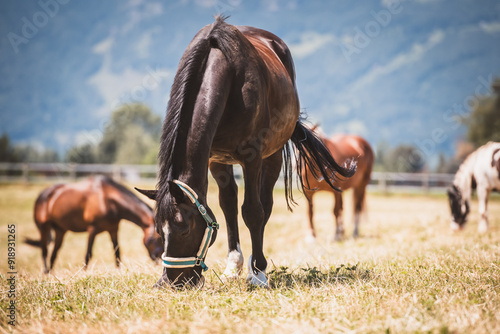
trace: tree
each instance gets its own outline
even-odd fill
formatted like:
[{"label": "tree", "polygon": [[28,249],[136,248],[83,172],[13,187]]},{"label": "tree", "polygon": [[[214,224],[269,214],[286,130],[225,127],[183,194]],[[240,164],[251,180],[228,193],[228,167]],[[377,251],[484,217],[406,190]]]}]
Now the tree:
[{"label": "tree", "polygon": [[420,172],[423,168],[425,164],[425,159],[424,161],[423,155],[418,149],[412,146],[408,145],[400,145],[395,148],[389,151],[384,154],[383,161],[384,169],[388,171],[406,173]]},{"label": "tree", "polygon": [[11,145],[9,137],[5,132],[0,138],[0,162],[15,162],[16,160],[14,155],[13,148]]},{"label": "tree", "polygon": [[158,151],[161,129],[161,118],[151,112],[150,108],[141,103],[125,104],[113,112],[110,120],[104,131],[102,139],[97,148],[97,158],[99,162],[108,163],[136,164],[141,163],[155,163],[149,159],[153,150],[155,157]]},{"label": "tree", "polygon": [[80,146],[76,146],[70,149],[66,154],[65,160],[68,162],[79,163],[97,163],[97,149],[94,145],[86,143]]},{"label": "tree", "polygon": [[471,112],[464,122],[468,128],[467,137],[469,141],[473,143],[476,148],[490,141],[495,141],[500,142],[500,79],[497,78],[492,84],[492,94],[490,95],[476,97],[471,106]]},{"label": "tree", "polygon": [[56,151],[49,149],[37,148],[32,145],[14,145],[11,143],[8,135],[4,133],[0,138],[0,162],[56,162],[60,160]]}]

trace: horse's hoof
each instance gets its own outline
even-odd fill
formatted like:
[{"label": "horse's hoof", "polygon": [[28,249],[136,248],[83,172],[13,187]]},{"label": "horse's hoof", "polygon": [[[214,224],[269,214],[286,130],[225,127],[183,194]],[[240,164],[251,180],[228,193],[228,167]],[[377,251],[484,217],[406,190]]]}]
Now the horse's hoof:
[{"label": "horse's hoof", "polygon": [[257,274],[254,273],[252,266],[252,255],[250,255],[248,263],[248,267],[249,273],[246,280],[250,285],[263,288],[269,288],[268,281],[264,271],[260,271],[259,270]]},{"label": "horse's hoof", "polygon": [[460,225],[455,222],[451,222],[450,227],[452,231],[456,232],[462,229]]},{"label": "horse's hoof", "polygon": [[239,246],[238,244],[238,248],[239,249],[231,251],[228,255],[227,262],[226,270],[225,268],[223,275],[222,273],[222,278],[227,280],[231,279],[235,279],[238,278],[242,271],[243,266],[244,262],[244,259]]},{"label": "horse's hoof", "polygon": [[222,275],[221,274],[221,279],[224,281],[228,281],[238,279],[240,275],[241,271],[236,268],[228,270],[230,268],[226,268],[226,269]]},{"label": "horse's hoof", "polygon": [[305,237],[305,242],[308,244],[312,244],[316,243],[316,237],[310,234]]},{"label": "horse's hoof", "polygon": [[478,232],[481,233],[486,233],[488,230],[488,224],[484,222],[480,222],[478,228]]},{"label": "horse's hoof", "polygon": [[339,234],[336,234],[331,238],[331,242],[339,242],[343,241],[343,235]]},{"label": "horse's hoof", "polygon": [[247,283],[253,286],[261,288],[269,288],[269,286],[267,278],[264,272],[259,272],[255,275],[254,273],[250,272],[246,279]]}]

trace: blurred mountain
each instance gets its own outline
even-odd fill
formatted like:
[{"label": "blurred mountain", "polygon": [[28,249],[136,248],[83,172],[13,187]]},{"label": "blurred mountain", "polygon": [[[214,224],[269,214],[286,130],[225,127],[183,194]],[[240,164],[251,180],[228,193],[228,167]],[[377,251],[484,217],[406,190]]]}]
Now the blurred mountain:
[{"label": "blurred mountain", "polygon": [[457,117],[468,114],[470,102],[477,96],[488,94],[492,80],[500,74],[500,5],[498,1],[445,0],[313,1],[264,0],[260,1],[227,0],[125,1],[85,1],[53,0],[25,1],[3,0],[0,5],[0,133],[7,133],[14,143],[30,143],[54,149],[62,154],[75,145],[93,141],[102,134],[113,110],[123,103],[140,102],[147,104],[157,115],[164,115],[173,78],[183,51],[198,30],[213,21],[213,14],[227,13],[231,24],[256,26],[274,32],[288,44],[294,56],[301,106],[312,122],[320,122],[324,133],[348,132],[363,135],[375,146],[382,142],[395,146],[405,144],[416,146],[429,161],[437,163],[440,152],[451,156],[458,140],[464,137],[465,129]]}]

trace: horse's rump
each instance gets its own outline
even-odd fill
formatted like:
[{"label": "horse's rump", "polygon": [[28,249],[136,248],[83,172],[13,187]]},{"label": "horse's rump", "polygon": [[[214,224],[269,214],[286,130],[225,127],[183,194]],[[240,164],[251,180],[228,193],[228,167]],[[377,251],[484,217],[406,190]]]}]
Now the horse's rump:
[{"label": "horse's rump", "polygon": [[66,185],[63,184],[56,184],[42,191],[35,202],[34,219],[37,224],[41,224],[45,223],[48,219],[49,215],[49,202],[52,197],[57,190]]}]

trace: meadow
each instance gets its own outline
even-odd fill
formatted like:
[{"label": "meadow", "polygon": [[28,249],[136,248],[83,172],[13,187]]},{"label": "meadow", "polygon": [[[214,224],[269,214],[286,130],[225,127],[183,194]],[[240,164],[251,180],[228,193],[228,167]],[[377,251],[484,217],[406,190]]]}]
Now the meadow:
[{"label": "meadow", "polygon": [[[500,333],[500,200],[497,195],[489,203],[490,231],[482,236],[477,231],[477,201],[473,200],[469,222],[464,232],[454,233],[449,228],[449,209],[445,195],[383,195],[370,192],[367,199],[367,219],[362,222],[359,239],[352,240],[351,194],[347,191],[345,202],[346,240],[335,243],[328,242],[334,232],[332,195],[324,193],[315,196],[317,243],[305,243],[306,203],[301,194],[295,191],[298,206],[291,212],[287,211],[283,191],[276,190],[274,210],[266,230],[264,248],[269,264],[270,289],[251,288],[245,283],[246,269],[239,280],[224,282],[219,278],[224,269],[227,247],[224,219],[217,202],[217,191],[212,183],[209,190],[209,203],[221,225],[218,239],[209,251],[206,262],[210,268],[203,288],[177,291],[152,289],[163,268],[150,260],[142,243],[142,230],[127,221],[121,221],[119,236],[123,262],[120,269],[115,268],[111,242],[107,234],[98,235],[94,246],[93,257],[87,270],[82,270],[87,242],[87,234],[67,233],[53,271],[49,276],[42,273],[41,251],[22,242],[25,237],[40,238],[32,217],[33,203],[44,185],[0,185],[0,299],[0,333],[325,333]],[[15,297],[9,297],[7,239],[8,225],[15,225]],[[250,254],[249,233],[240,220],[242,250],[246,260]],[[11,300],[15,301],[16,326],[9,325],[9,307]]]}]

